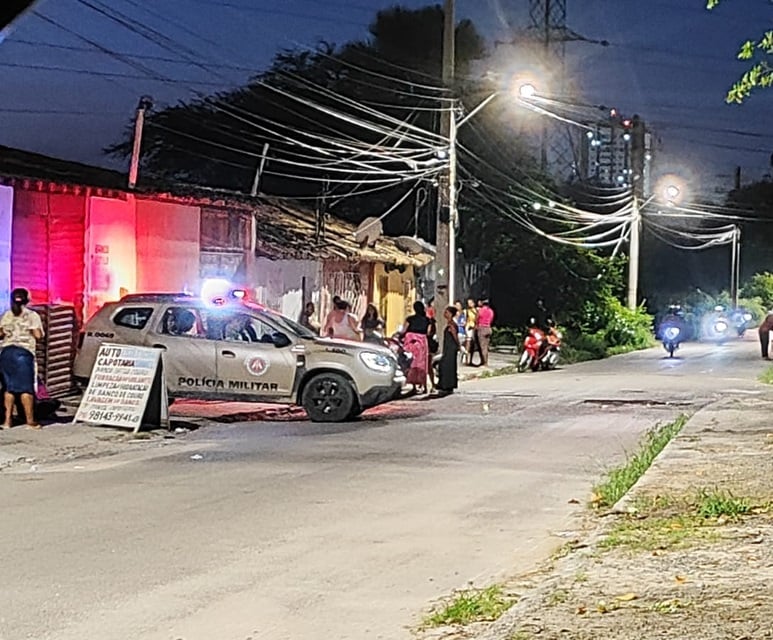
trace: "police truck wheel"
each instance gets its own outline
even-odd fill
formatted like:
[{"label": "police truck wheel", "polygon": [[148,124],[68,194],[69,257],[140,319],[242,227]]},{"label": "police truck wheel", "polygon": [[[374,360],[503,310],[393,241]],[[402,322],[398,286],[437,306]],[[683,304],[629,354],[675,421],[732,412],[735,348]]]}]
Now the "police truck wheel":
[{"label": "police truck wheel", "polygon": [[332,373],[323,373],[314,376],[306,385],[303,391],[301,403],[312,422],[341,422],[349,419],[356,407],[355,393],[350,382],[343,375]]}]

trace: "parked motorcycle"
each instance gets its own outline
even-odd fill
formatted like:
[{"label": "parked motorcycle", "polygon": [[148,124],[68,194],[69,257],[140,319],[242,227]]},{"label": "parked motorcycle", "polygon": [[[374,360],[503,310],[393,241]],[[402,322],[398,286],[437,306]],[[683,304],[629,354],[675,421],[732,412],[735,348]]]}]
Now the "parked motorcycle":
[{"label": "parked motorcycle", "polygon": [[403,345],[402,336],[400,333],[396,333],[389,338],[384,339],[383,345],[390,349],[397,359],[398,365],[402,371],[406,376],[411,366],[413,356],[410,352],[406,351]]},{"label": "parked motorcycle", "polygon": [[533,371],[554,369],[559,362],[562,335],[555,327],[551,327],[547,333],[535,326],[531,326],[524,340],[524,349],[521,355],[517,368],[520,373],[529,369]]}]

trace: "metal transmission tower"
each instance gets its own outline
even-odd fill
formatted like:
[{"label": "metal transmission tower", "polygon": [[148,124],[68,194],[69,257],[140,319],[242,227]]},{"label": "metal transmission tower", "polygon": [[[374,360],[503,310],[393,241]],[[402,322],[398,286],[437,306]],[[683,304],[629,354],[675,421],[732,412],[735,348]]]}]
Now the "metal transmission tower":
[{"label": "metal transmission tower", "polygon": [[[540,54],[545,68],[550,70],[552,75],[552,84],[549,93],[564,97],[570,93],[566,80],[566,42],[590,41],[567,27],[567,0],[529,0],[529,9],[530,25],[527,32]],[[577,172],[578,148],[578,132],[565,125],[546,121],[543,126],[541,149],[541,165],[544,170],[548,170],[560,179],[573,178]]]}]

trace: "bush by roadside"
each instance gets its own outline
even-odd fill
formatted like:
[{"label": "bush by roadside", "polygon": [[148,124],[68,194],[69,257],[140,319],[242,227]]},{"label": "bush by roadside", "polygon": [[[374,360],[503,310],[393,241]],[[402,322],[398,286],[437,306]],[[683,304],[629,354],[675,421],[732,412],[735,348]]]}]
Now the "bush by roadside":
[{"label": "bush by roadside", "polygon": [[[588,302],[579,321],[573,324],[567,324],[560,328],[564,336],[562,351],[562,361],[568,364],[598,359],[654,346],[653,327],[653,318],[645,310],[643,306],[635,310],[628,309],[615,296],[608,294],[593,302]],[[492,346],[496,347],[509,346],[520,347],[525,336],[525,331],[512,327],[496,327],[492,334]]]}]

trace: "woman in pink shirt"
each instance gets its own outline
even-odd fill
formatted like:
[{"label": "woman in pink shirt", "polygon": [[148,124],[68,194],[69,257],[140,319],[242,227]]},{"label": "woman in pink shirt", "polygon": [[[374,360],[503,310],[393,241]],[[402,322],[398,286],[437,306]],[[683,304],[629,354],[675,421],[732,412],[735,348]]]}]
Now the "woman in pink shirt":
[{"label": "woman in pink shirt", "polygon": [[492,326],[494,319],[494,311],[490,306],[488,300],[484,300],[478,312],[477,323],[477,335],[478,343],[481,355],[481,366],[487,366],[489,354],[492,331]]}]

